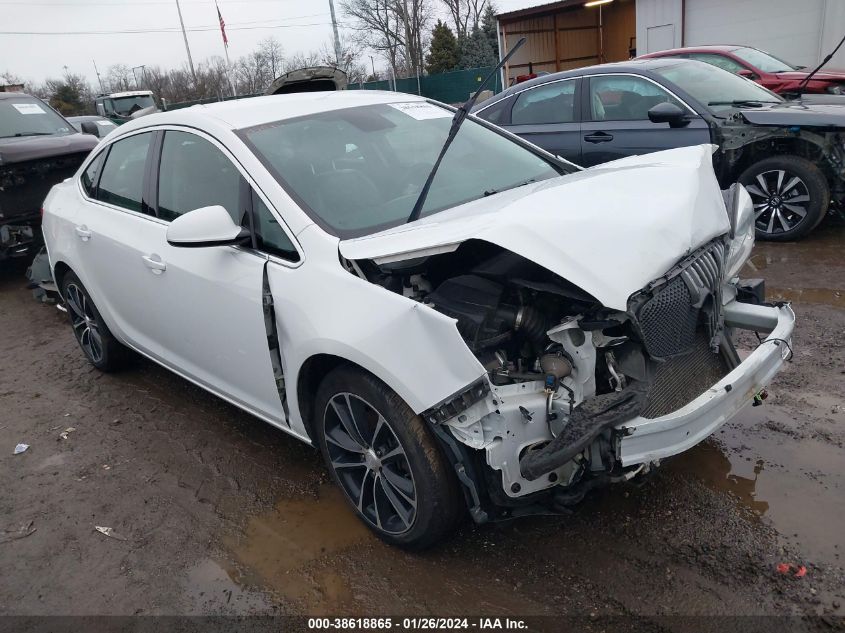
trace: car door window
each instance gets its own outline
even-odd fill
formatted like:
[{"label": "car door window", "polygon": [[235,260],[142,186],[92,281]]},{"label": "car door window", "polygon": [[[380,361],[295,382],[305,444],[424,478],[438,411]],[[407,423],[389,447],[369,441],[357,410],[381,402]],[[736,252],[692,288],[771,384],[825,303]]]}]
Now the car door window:
[{"label": "car door window", "polygon": [[511,115],[512,125],[551,124],[570,123],[575,121],[575,81],[557,81],[524,91],[516,98]]},{"label": "car door window", "polygon": [[178,131],[167,131],[164,136],[161,155],[158,184],[158,217],[170,221],[195,209],[215,205],[223,206],[236,224],[241,224],[243,215],[240,203],[241,174],[225,155],[212,143],[195,134]]},{"label": "car door window", "polygon": [[117,141],[111,145],[96,192],[96,199],[136,212],[147,212],[142,196],[147,155],[152,137],[152,133],[142,133]]},{"label": "car door window", "polygon": [[82,174],[81,179],[82,186],[87,195],[93,198],[96,197],[96,188],[98,180],[107,153],[106,149],[97,155]]},{"label": "car door window", "polygon": [[658,85],[643,78],[627,75],[594,77],[590,78],[590,104],[592,121],[631,121],[648,120],[648,111],[657,104],[667,102],[686,110],[683,104]]},{"label": "car door window", "polygon": [[496,125],[510,125],[510,114],[514,101],[514,97],[507,97],[477,113],[477,116],[487,121]]},{"label": "car door window", "polygon": [[694,60],[705,62],[733,73],[746,69],[746,67],[730,58],[720,55],[704,53],[691,53],[689,57]]},{"label": "car door window", "polygon": [[253,215],[255,224],[254,231],[256,242],[256,249],[277,256],[290,261],[299,261],[299,255],[291,239],[275,216],[256,193],[252,190]]}]

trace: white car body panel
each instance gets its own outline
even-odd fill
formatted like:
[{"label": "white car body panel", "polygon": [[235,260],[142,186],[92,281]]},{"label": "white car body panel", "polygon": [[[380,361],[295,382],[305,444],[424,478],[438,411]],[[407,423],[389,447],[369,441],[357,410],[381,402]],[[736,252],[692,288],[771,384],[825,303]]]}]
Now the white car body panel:
[{"label": "white car body panel", "polygon": [[488,241],[525,257],[552,271],[596,297],[604,306],[625,311],[629,296],[665,272],[682,257],[715,236],[728,232],[729,222],[711,163],[711,149],[707,146],[695,146],[624,159],[551,180],[525,186],[482,199],[377,234],[341,242],[341,252],[346,259],[410,259],[423,250],[456,245],[471,238]]}]

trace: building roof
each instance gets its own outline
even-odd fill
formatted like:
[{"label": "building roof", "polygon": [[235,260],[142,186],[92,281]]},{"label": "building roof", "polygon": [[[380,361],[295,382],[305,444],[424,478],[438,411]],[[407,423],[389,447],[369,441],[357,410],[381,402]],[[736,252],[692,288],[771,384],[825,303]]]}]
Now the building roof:
[{"label": "building roof", "polygon": [[538,14],[552,13],[562,9],[576,8],[582,6],[585,0],[559,0],[547,3],[508,12],[497,14],[497,19],[507,21]]}]

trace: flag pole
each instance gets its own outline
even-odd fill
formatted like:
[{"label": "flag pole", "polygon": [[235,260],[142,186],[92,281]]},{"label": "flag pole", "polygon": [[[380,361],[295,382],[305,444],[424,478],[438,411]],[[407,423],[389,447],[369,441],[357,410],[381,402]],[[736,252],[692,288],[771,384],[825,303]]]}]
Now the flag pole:
[{"label": "flag pole", "polygon": [[216,0],[215,1],[215,7],[217,11],[220,28],[223,41],[227,72],[227,77],[229,82],[233,97],[237,98],[238,95],[235,86],[235,84],[232,78],[231,69],[231,65],[228,53],[228,39],[225,32],[225,23]]}]

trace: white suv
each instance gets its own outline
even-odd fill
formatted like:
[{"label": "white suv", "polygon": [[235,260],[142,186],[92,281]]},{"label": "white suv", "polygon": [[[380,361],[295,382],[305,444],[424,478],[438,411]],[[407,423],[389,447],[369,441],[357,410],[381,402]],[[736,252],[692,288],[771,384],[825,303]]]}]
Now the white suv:
[{"label": "white suv", "polygon": [[[105,371],[117,368],[132,349],[320,450],[355,511],[383,540],[417,548],[441,538],[467,510],[476,521],[568,507],[596,485],[631,478],[706,438],[759,392],[788,356],[794,317],[788,305],[754,305],[755,292],[737,282],[737,274],[753,245],[753,210],[742,187],[720,193],[706,146],[669,151],[582,170],[480,120],[469,117],[446,153],[418,220],[407,222],[450,127],[452,109],[406,94],[353,91],[263,97],[150,115],[112,131],[72,178],[53,188],[44,206],[44,232],[52,267],[78,341],[91,363]],[[769,334],[741,363],[730,339],[735,327]]]}]

